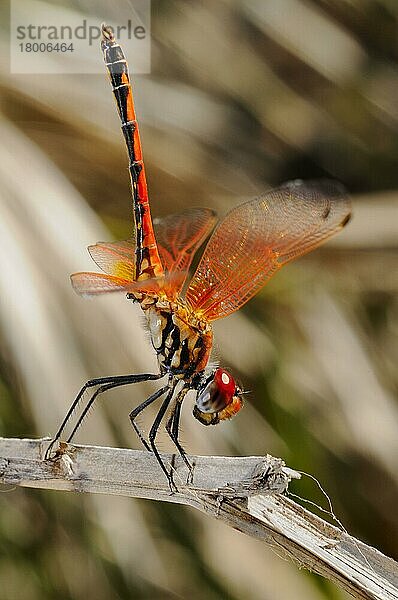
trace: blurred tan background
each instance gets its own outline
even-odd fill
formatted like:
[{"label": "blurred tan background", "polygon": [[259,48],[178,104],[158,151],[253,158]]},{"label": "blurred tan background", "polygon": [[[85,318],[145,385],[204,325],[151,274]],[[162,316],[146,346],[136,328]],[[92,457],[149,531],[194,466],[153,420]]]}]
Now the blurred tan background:
[{"label": "blurred tan background", "polygon": [[[246,455],[270,453],[283,458],[289,466],[316,475],[332,499],[336,513],[351,533],[397,559],[398,360],[398,4],[393,0],[225,0],[213,1],[152,0],[152,73],[133,78],[154,216],[160,216],[190,206],[210,206],[223,215],[232,206],[290,178],[334,177],[345,184],[353,195],[354,220],[338,238],[283,270],[241,311],[216,325],[216,355],[251,392],[238,418],[214,428],[204,428],[192,418],[189,400],[183,414],[182,441],[191,453]],[[126,157],[110,87],[105,75],[11,75],[8,62],[9,11],[1,4],[0,47],[0,434],[4,436],[40,436],[53,434],[79,388],[90,377],[149,371],[156,366],[138,309],[121,296],[85,301],[75,295],[69,284],[69,273],[94,268],[84,247],[99,240],[122,239],[130,235],[132,219]],[[304,571],[261,544],[185,508],[117,498],[81,496],[19,489],[2,491],[0,498],[0,580],[2,600],[168,598],[321,600],[347,598],[333,585]],[[128,412],[153,389],[145,384],[105,395],[78,435],[78,442],[139,447],[128,421]],[[293,492],[325,505],[314,483],[305,480],[293,484]],[[130,2],[119,0],[111,8],[98,0],[98,19],[133,10]],[[60,0],[54,4],[76,11],[92,10],[91,2]],[[165,435],[159,445],[165,450],[170,448]],[[149,425],[150,414],[140,424]]]}]

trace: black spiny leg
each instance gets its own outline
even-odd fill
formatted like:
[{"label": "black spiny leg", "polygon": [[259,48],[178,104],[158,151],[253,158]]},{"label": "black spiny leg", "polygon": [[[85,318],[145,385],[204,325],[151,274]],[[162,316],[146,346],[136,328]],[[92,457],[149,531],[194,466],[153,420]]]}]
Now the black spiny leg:
[{"label": "black spiny leg", "polygon": [[193,475],[193,467],[187,457],[186,453],[179,440],[179,426],[181,414],[182,403],[188,390],[187,388],[183,388],[178,395],[175,402],[169,419],[166,425],[166,430],[172,440],[189,471],[189,474],[187,480],[187,484],[192,483]]},{"label": "black spiny leg", "polygon": [[167,395],[160,408],[153,423],[149,433],[149,442],[152,450],[155,455],[158,462],[166,476],[168,481],[170,490],[172,494],[178,491],[172,477],[166,467],[155,444],[156,436],[158,432],[159,427],[163,418],[172,399],[174,392],[174,387],[172,387]]},{"label": "black spiny leg", "polygon": [[73,414],[79,405],[85,392],[90,388],[100,386],[88,402],[71,434],[68,439],[69,442],[80,426],[84,417],[94,401],[100,394],[109,389],[120,386],[151,380],[156,380],[161,378],[164,374],[140,374],[136,375],[112,376],[90,380],[82,387],[68,411],[55,436],[46,450],[44,458],[46,460],[50,459],[51,451],[55,444],[61,437]]},{"label": "black spiny leg", "polygon": [[144,446],[150,453],[152,450],[139,428],[135,421],[136,417],[147,407],[166,392],[169,388],[169,386],[165,386],[153,394],[134,409],[129,415],[131,423],[137,435]]}]

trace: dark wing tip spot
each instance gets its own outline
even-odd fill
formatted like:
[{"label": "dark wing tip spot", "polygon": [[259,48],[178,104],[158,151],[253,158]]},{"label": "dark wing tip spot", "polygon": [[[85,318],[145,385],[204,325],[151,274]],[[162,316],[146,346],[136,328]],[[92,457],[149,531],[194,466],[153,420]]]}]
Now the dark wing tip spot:
[{"label": "dark wing tip spot", "polygon": [[352,214],[353,213],[348,213],[341,223],[341,227],[345,227],[349,222],[351,220]]}]

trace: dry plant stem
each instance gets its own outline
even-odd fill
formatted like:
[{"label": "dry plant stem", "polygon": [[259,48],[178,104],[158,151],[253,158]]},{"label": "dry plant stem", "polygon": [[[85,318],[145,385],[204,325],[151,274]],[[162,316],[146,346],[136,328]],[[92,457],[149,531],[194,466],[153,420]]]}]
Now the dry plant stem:
[{"label": "dry plant stem", "polygon": [[11,485],[82,492],[94,492],[165,501],[189,505],[202,511],[249,535],[265,542],[277,552],[288,556],[299,565],[326,577],[356,598],[389,600],[398,598],[398,566],[396,562],[311,513],[282,494],[292,478],[300,478],[298,473],[284,466],[283,461],[272,457],[188,457],[194,466],[193,483],[186,486],[186,468],[181,459],[164,455],[165,464],[174,463],[174,478],[179,491],[171,496],[167,482],[154,457],[148,452],[123,449],[85,446],[72,446],[54,462],[44,462],[42,458],[49,440],[8,439],[0,437],[0,482]]}]

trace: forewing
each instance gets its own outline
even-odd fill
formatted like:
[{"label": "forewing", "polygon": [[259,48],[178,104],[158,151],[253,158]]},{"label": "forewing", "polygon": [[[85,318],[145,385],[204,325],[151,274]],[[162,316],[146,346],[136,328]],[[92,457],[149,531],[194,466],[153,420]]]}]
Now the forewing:
[{"label": "forewing", "polygon": [[104,273],[129,281],[135,281],[135,249],[136,245],[134,239],[109,243],[100,242],[87,248],[92,258],[97,265]]},{"label": "forewing", "polygon": [[[182,287],[190,266],[194,253],[213,228],[215,221],[215,213],[209,209],[196,208],[186,210],[179,214],[167,216],[163,219],[155,221],[156,237],[164,270],[166,274],[164,287],[169,296],[175,296]],[[132,238],[127,240],[114,242],[100,242],[88,248],[90,255],[99,268],[105,273],[117,279],[114,280],[104,279],[104,291],[100,289],[100,276],[91,279],[97,294],[109,291],[119,291],[120,280],[131,283],[135,281],[135,256],[136,240]],[[83,281],[88,284],[90,279]],[[179,276],[173,275],[180,272]],[[112,288],[116,283],[116,289]]]},{"label": "forewing", "polygon": [[[216,218],[215,214],[212,210],[204,208],[192,208],[184,211],[178,214],[170,215],[162,219],[158,219],[154,221],[155,234],[159,252],[165,272],[169,274],[184,271],[188,271],[194,255],[196,251],[208,235],[214,226]],[[181,287],[184,283],[182,280]]]},{"label": "forewing", "polygon": [[338,231],[348,222],[350,215],[350,202],[343,187],[335,181],[324,180],[307,182],[297,181],[290,182],[232,210],[219,225],[210,240],[186,293],[187,303],[210,321],[223,317],[237,310],[254,295],[278,269],[291,260],[310,251]]}]

